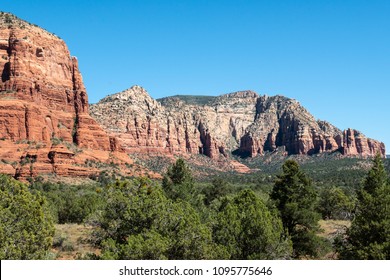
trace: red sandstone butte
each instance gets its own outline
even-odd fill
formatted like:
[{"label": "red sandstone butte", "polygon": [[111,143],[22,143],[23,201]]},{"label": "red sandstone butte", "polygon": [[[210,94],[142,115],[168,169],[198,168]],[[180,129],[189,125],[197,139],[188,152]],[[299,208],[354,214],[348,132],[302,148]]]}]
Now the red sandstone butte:
[{"label": "red sandstone butte", "polygon": [[[133,163],[127,155],[117,157],[121,149],[116,140],[108,135],[89,114],[88,96],[78,66],[77,58],[71,56],[65,42],[58,37],[38,27],[21,20],[11,14],[3,13],[0,16],[0,69],[1,73],[0,90],[0,171],[21,178],[47,173],[68,176],[87,176],[97,173],[98,169],[85,166],[85,162],[81,162],[80,158],[110,163],[114,161],[123,164],[123,169],[131,173],[124,165]],[[86,153],[89,149],[95,153]]]}]

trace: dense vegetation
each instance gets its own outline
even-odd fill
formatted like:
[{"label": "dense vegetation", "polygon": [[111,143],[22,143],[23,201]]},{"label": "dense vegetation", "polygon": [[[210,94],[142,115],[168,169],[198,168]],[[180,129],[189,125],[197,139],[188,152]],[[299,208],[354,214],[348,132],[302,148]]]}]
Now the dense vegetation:
[{"label": "dense vegetation", "polygon": [[171,98],[176,98],[188,104],[193,105],[205,105],[209,104],[214,101],[217,97],[213,96],[195,95],[175,95],[173,96],[167,97],[158,99],[156,100],[163,104],[168,100],[173,99]]},{"label": "dense vegetation", "polygon": [[359,190],[356,216],[352,222],[352,226],[348,230],[344,240],[339,240],[339,247],[340,257],[344,259],[359,259],[364,260],[368,259],[375,260],[386,260],[390,259],[390,183],[388,175],[386,172],[381,158],[378,155],[374,160],[374,164],[372,168],[365,179],[363,188]]},{"label": "dense vegetation", "polygon": [[48,212],[46,200],[38,193],[30,193],[26,186],[19,182],[3,175],[0,175],[0,259],[20,259],[24,260],[35,259],[42,259],[46,257],[48,250],[52,244],[52,238],[54,234],[54,229],[52,220]]},{"label": "dense vegetation", "polygon": [[[91,232],[87,242],[99,249],[97,253],[87,254],[79,258],[108,259],[303,259],[324,258],[328,252],[336,250],[341,259],[388,259],[390,255],[390,229],[388,163],[377,157],[365,173],[360,169],[357,177],[335,173],[328,183],[320,178],[327,172],[326,163],[316,165],[307,161],[301,167],[295,159],[290,159],[280,164],[278,173],[267,173],[259,172],[242,177],[218,176],[204,180],[194,177],[191,169],[184,160],[179,159],[166,170],[162,183],[145,178],[122,178],[103,172],[95,178],[95,183],[77,186],[45,182],[39,179],[31,180],[28,186],[4,176],[0,177],[1,190],[0,213],[0,258],[5,259],[38,259],[47,258],[54,232],[52,220],[59,224],[75,223],[89,225]],[[321,217],[325,219],[353,220],[350,229],[343,231],[331,242],[321,237],[318,222]],[[337,162],[342,173],[348,169],[356,172],[357,168],[347,168],[347,161],[356,166],[360,161],[349,160],[332,161],[328,170],[336,170]],[[53,244],[64,249],[72,249],[63,236],[56,236]]]}]

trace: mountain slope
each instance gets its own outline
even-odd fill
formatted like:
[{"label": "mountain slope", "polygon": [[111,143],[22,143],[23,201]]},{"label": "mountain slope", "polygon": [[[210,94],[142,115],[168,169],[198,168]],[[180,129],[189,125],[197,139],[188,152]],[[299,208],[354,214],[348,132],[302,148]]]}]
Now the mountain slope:
[{"label": "mountain slope", "polygon": [[210,98],[202,96],[198,99],[192,96],[178,96],[163,98],[159,102],[150,97],[146,90],[139,86],[135,86],[120,93],[111,95],[91,106],[91,115],[109,132],[123,142],[126,150],[135,153],[178,155],[202,154],[211,158],[226,157],[232,152],[239,155],[252,157],[284,148],[286,155],[297,154],[311,155],[326,152],[340,151],[343,155],[354,156],[372,156],[378,153],[385,155],[385,147],[383,143],[366,137],[358,131],[353,129],[342,131],[326,121],[318,121],[302,106],[295,100],[280,96],[261,96],[252,91],[241,91]]}]

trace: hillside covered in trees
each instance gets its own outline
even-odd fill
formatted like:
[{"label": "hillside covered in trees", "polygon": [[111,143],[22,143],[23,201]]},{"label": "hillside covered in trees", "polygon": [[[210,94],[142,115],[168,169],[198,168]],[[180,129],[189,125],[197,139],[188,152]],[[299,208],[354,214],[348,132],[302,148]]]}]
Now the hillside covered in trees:
[{"label": "hillside covered in trees", "polygon": [[[239,182],[217,176],[203,180],[193,177],[192,170],[183,159],[179,159],[167,169],[161,182],[144,177],[136,178],[119,178],[113,174],[103,173],[88,185],[71,185],[52,183],[38,179],[32,180],[27,185],[2,175],[0,179],[1,202],[0,207],[0,259],[52,259],[65,257],[83,259],[327,259],[388,259],[390,255],[390,214],[387,207],[390,203],[390,190],[388,164],[378,156],[370,163],[370,167],[358,184],[349,186],[320,184],[320,177],[313,178],[293,159],[285,160],[276,176],[249,177],[248,181]],[[331,220],[346,225],[330,236],[324,236],[320,225]],[[84,235],[75,241],[70,231],[64,234],[62,225],[81,228]],[[78,252],[80,244],[89,249]]]}]

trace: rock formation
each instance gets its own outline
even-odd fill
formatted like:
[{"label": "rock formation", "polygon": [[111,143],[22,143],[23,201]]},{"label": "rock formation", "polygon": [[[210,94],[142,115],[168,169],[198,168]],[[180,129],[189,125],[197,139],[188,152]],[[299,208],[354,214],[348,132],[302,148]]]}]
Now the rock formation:
[{"label": "rock formation", "polygon": [[[252,91],[242,91],[215,97],[169,97],[158,101],[151,98],[143,88],[136,86],[122,92],[108,96],[89,108],[87,93],[83,83],[76,58],[71,56],[65,42],[55,35],[6,13],[0,13],[0,171],[21,179],[44,174],[53,174],[63,176],[88,176],[98,173],[101,165],[115,166],[123,173],[130,175],[146,174],[148,170],[136,165],[127,154],[152,155],[204,155],[215,160],[229,158],[229,153],[237,153],[243,156],[255,156],[281,149],[287,154],[313,154],[338,151],[348,156],[371,156],[377,153],[385,154],[384,144],[366,137],[358,131],[350,129],[343,132],[327,122],[318,121],[296,101],[280,96],[268,97],[259,95]],[[248,172],[247,168],[237,162],[231,161],[234,169]]]},{"label": "rock formation", "polygon": [[274,151],[279,148],[283,147],[287,154],[298,154],[309,155],[321,153],[339,151],[346,156],[372,156],[379,152],[385,156],[385,148],[383,143],[367,138],[359,132],[349,129],[344,132],[327,122],[317,120],[303,107],[297,101],[281,96],[268,97],[259,95],[252,91],[244,91],[231,93],[216,97],[201,97],[207,102],[201,102],[194,97],[179,96],[164,98],[158,101],[152,99],[144,89],[137,85],[127,90],[106,97],[98,103],[91,106],[91,115],[114,137],[119,138],[126,150],[132,153],[149,154],[203,154],[211,158],[217,158],[221,156],[228,156],[229,152],[252,157]]},{"label": "rock formation", "polygon": [[356,130],[352,129],[348,129],[343,132],[343,137],[344,141],[343,146],[343,153],[346,155],[354,155],[358,154],[364,156],[370,156],[374,155],[379,152],[385,157],[386,153],[385,146],[384,144],[379,142],[372,139],[367,138],[360,132]]},{"label": "rock formation", "polygon": [[1,111],[4,115],[0,118],[0,137],[15,141],[22,140],[41,141],[49,144],[52,138],[61,138],[68,142],[75,142],[81,147],[94,148],[104,150],[110,150],[110,143],[107,135],[88,114],[88,99],[78,67],[77,59],[71,56],[64,41],[40,28],[31,25],[16,18],[9,14],[3,14],[0,32],[0,69],[2,69],[2,79],[0,84],[1,98]]},{"label": "rock formation", "polygon": [[[101,161],[113,161],[120,149],[115,139],[111,138],[89,114],[88,97],[78,67],[77,59],[71,56],[65,42],[56,36],[38,27],[21,20],[9,13],[0,13],[0,67],[1,71],[0,92],[0,160],[0,171],[19,177],[25,177],[36,174],[51,173],[70,176],[77,175],[86,176],[96,171],[82,165],[86,159]],[[66,147],[74,146],[81,150],[94,150],[99,151],[94,153],[82,152],[75,153]]]}]

